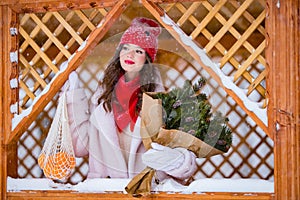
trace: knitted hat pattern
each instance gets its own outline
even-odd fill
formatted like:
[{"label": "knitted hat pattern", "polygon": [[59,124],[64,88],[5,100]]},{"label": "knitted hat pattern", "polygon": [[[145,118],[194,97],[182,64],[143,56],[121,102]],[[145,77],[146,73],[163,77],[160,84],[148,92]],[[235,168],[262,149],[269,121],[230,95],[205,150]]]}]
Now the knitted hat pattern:
[{"label": "knitted hat pattern", "polygon": [[124,33],[121,38],[120,43],[121,44],[132,44],[137,45],[146,51],[150,57],[152,62],[154,61],[157,52],[158,46],[158,37],[161,32],[161,28],[159,24],[155,21],[151,19],[142,17],[140,17],[132,20],[132,22],[130,26]]}]

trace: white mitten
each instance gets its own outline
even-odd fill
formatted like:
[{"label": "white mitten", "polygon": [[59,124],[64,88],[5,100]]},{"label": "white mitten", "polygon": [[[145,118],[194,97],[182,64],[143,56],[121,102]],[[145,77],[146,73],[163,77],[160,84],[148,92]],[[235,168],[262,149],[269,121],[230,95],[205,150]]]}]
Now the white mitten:
[{"label": "white mitten", "polygon": [[62,88],[62,92],[63,91],[73,90],[79,88],[79,85],[80,81],[78,75],[76,71],[72,71],[69,75],[68,79],[65,83]]},{"label": "white mitten", "polygon": [[184,179],[188,178],[193,175],[197,168],[197,166],[195,161],[196,157],[194,153],[184,148],[171,148],[155,143],[151,143],[152,148],[143,154],[142,159],[144,164],[148,166],[157,170],[163,171],[168,174],[172,176],[180,179]]},{"label": "white mitten", "polygon": [[79,88],[79,85],[80,81],[78,75],[76,71],[72,71],[69,75],[68,79],[70,86],[70,90],[73,90]]}]

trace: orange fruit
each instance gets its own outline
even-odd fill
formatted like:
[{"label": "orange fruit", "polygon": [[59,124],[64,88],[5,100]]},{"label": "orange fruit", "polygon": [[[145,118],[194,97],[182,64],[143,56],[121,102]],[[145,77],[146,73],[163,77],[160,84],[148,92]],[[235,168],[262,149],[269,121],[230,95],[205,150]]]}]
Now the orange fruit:
[{"label": "orange fruit", "polygon": [[62,179],[67,177],[70,175],[71,171],[75,166],[76,165],[75,158],[76,157],[66,154],[68,153],[63,152],[59,152],[53,155],[49,155],[48,158],[45,164],[45,155],[41,154],[38,159],[38,163],[41,168],[43,171],[46,177],[53,179]]},{"label": "orange fruit", "polygon": [[44,167],[45,154],[41,154],[38,158],[38,164],[41,168],[42,170]]},{"label": "orange fruit", "polygon": [[71,157],[69,157],[69,164],[70,168],[74,169],[72,168],[74,168],[76,164],[75,157],[73,156]]}]

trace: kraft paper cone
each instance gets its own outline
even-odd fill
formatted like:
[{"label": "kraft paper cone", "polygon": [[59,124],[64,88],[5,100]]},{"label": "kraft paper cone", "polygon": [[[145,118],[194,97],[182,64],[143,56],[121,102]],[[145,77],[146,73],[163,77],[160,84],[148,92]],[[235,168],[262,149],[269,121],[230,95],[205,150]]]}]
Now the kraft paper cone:
[{"label": "kraft paper cone", "polygon": [[199,158],[209,157],[212,156],[225,153],[211,146],[199,139],[192,135],[188,133],[173,129],[172,130],[168,130],[163,128],[160,128],[160,130],[157,136],[154,141],[155,142],[160,144],[164,146],[169,146],[167,147],[173,148],[180,147],[185,148],[195,153],[195,155]]},{"label": "kraft paper cone", "polygon": [[151,188],[151,184],[153,176],[154,176],[155,170],[149,167],[146,167],[141,173],[132,178],[132,179],[129,183],[125,188],[126,192],[136,197],[146,196],[146,195],[150,194]]},{"label": "kraft paper cone", "polygon": [[162,109],[161,100],[159,99],[154,99],[150,96],[148,95],[152,93],[144,93],[143,95],[143,99],[141,115],[141,129],[140,134],[146,149],[150,149],[151,147],[150,145],[157,135],[158,131],[159,132],[160,128],[163,124],[162,117]]},{"label": "kraft paper cone", "polygon": [[173,148],[178,147],[182,147],[187,149],[195,153],[198,158],[209,157],[215,155],[225,153],[207,144],[198,138],[188,133],[173,129],[169,130],[163,128],[162,115],[162,107],[160,99],[154,99],[150,96],[156,93],[143,93],[143,100],[141,118],[141,136],[143,140],[144,146],[149,149],[152,142],[155,142],[168,147]]}]

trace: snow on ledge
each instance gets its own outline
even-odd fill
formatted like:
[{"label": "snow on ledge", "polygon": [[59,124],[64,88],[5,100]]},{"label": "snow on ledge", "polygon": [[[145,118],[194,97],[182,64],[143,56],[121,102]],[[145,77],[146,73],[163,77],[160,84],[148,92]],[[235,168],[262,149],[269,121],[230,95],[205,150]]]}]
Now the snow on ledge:
[{"label": "snow on ledge", "polygon": [[[158,192],[177,192],[187,194],[191,193],[214,192],[232,192],[255,193],[274,193],[274,182],[258,179],[219,179],[207,178],[205,179],[199,179],[194,181],[188,186],[184,186],[179,184],[171,179],[166,180],[158,185],[153,185],[153,191]],[[67,190],[81,192],[85,193],[100,192],[122,192],[126,193],[124,189],[127,185],[131,179],[88,179],[75,185],[54,183],[54,182],[48,179],[42,178],[36,178],[16,179],[9,177],[7,179],[7,191],[13,192],[17,192],[27,190]]]}]

